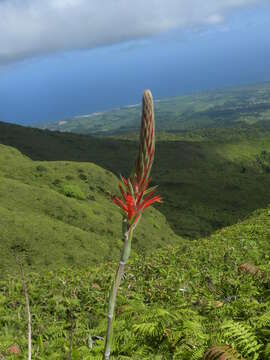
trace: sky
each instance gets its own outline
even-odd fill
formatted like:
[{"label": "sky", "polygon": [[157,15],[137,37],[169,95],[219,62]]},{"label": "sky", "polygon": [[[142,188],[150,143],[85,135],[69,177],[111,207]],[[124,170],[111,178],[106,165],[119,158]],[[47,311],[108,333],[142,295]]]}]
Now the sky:
[{"label": "sky", "polygon": [[147,0],[60,0],[0,0],[0,120],[22,124],[32,124],[62,119],[132,104],[139,102],[144,89],[150,88],[156,99],[214,89],[266,81],[270,80],[270,0]]}]

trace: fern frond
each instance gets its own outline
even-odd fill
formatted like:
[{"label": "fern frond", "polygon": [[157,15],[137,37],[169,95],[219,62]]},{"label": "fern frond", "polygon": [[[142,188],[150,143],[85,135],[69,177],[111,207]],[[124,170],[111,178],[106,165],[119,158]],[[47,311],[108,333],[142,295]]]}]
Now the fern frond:
[{"label": "fern frond", "polygon": [[261,327],[270,326],[270,312],[268,312],[270,311],[266,312],[262,315],[261,316],[256,318],[256,321],[257,327]]},{"label": "fern frond", "polygon": [[141,306],[142,313],[141,311],[140,317],[141,323],[137,324],[134,324],[132,328],[136,335],[141,338],[146,338],[159,341],[164,336],[164,332],[169,322],[173,319],[173,315],[165,309],[157,307],[147,308],[143,309]]},{"label": "fern frond", "polygon": [[234,349],[231,346],[227,345],[223,345],[221,346],[215,346],[208,350],[205,354],[203,358],[203,360],[244,360],[242,356]]},{"label": "fern frond", "polygon": [[150,355],[153,351],[152,348],[147,346],[148,345],[143,345],[145,346],[140,346],[132,356],[132,359],[136,359],[138,360],[145,359],[149,358],[149,353]]},{"label": "fern frond", "polygon": [[193,352],[190,360],[201,360],[203,358],[205,351],[205,349],[201,348],[199,348],[197,349]]},{"label": "fern frond", "polygon": [[246,358],[254,360],[258,359],[261,349],[263,345],[259,342],[251,327],[246,324],[241,323],[233,321],[227,321],[222,325],[223,338],[226,342],[230,344],[236,349]]},{"label": "fern frond", "polygon": [[133,329],[136,335],[140,337],[147,338],[157,339],[161,339],[163,335],[163,330],[159,323],[157,322],[145,322],[145,323],[133,325]]},{"label": "fern frond", "polygon": [[252,264],[248,263],[244,263],[240,265],[238,269],[242,272],[245,273],[253,275],[261,275],[261,273],[260,269],[256,266]]},{"label": "fern frond", "polygon": [[263,359],[267,359],[266,360],[270,359],[270,343],[268,343],[265,347],[263,353]]},{"label": "fern frond", "polygon": [[121,319],[130,320],[131,320],[132,317],[137,314],[141,314],[145,312],[146,310],[146,308],[143,302],[135,300],[136,301],[131,301],[129,302],[131,303],[120,306],[117,311],[117,315],[121,315]]},{"label": "fern frond", "polygon": [[252,325],[255,327],[256,331],[256,332],[259,337],[264,343],[268,343],[270,339],[270,312],[267,312],[262,315],[258,317],[252,319]]}]

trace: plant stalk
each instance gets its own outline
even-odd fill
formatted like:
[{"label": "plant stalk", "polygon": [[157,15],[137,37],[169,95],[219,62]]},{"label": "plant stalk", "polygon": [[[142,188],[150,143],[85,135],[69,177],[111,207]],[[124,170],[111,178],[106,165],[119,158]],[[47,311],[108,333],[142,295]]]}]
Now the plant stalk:
[{"label": "plant stalk", "polygon": [[109,360],[110,356],[112,340],[112,328],[117,294],[121,281],[121,279],[124,273],[125,266],[129,258],[131,249],[131,244],[132,236],[134,228],[132,226],[128,225],[126,220],[123,220],[123,234],[124,244],[117,272],[116,273],[115,279],[110,291],[109,305],[108,310],[108,316],[107,329],[105,341],[104,355],[103,358],[105,360]]},{"label": "plant stalk", "polygon": [[30,308],[29,299],[26,282],[25,279],[23,267],[21,263],[19,261],[20,271],[21,269],[21,274],[24,290],[26,304],[26,308],[28,321],[28,360],[31,360],[31,317]]},{"label": "plant stalk", "polygon": [[73,315],[71,312],[70,317],[70,334],[69,351],[68,360],[72,360],[72,356],[73,344],[73,332],[74,322]]}]

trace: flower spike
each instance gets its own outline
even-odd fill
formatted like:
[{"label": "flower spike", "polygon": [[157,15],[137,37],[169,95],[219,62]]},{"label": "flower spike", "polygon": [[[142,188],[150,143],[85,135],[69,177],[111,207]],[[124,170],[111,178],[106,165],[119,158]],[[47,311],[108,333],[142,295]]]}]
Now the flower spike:
[{"label": "flower spike", "polygon": [[120,175],[121,182],[118,184],[122,195],[122,199],[113,196],[113,202],[124,211],[125,216],[128,222],[134,226],[136,225],[138,219],[146,208],[157,202],[161,202],[161,198],[157,195],[153,197],[156,187],[156,186],[148,189],[148,186],[151,180],[150,173],[154,158],[155,146],[155,132],[154,111],[152,94],[149,90],[145,90],[143,97],[141,126],[139,150],[134,169],[130,177],[127,179]]},{"label": "flower spike", "polygon": [[157,186],[148,188],[151,179],[150,174],[154,159],[155,145],[155,134],[154,111],[152,93],[148,90],[144,91],[143,99],[141,125],[140,139],[138,156],[137,157],[134,168],[129,178],[126,179],[120,175],[120,180],[119,187],[122,197],[112,196],[112,200],[120,209],[123,215],[122,227],[124,244],[119,264],[114,283],[112,284],[109,301],[107,330],[106,334],[103,360],[109,360],[110,356],[112,340],[112,326],[117,293],[124,273],[124,269],[130,255],[132,238],[133,231],[138,224],[144,210],[155,203],[162,202],[160,196],[154,194]]}]

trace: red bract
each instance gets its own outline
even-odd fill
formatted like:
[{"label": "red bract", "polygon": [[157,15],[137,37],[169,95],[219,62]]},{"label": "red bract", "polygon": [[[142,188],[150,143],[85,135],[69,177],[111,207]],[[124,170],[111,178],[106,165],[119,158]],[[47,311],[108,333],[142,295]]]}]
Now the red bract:
[{"label": "red bract", "polygon": [[149,206],[157,202],[161,202],[161,199],[158,195],[154,196],[154,192],[157,187],[148,188],[151,179],[150,174],[154,159],[155,149],[155,130],[154,111],[152,93],[148,90],[144,92],[143,100],[141,124],[140,138],[138,155],[135,164],[133,171],[128,179],[121,177],[121,181],[119,187],[122,195],[121,199],[115,196],[113,197],[113,201],[122,211],[131,226],[136,224],[142,213]]},{"label": "red bract", "polygon": [[137,222],[144,210],[151,205],[157,202],[161,202],[162,201],[160,196],[153,196],[155,191],[156,187],[148,188],[148,186],[150,179],[146,182],[142,184],[137,182],[135,178],[126,179],[122,177],[119,186],[122,195],[122,199],[115,196],[112,197],[113,202],[122,210],[125,217],[127,218],[130,225],[136,225]]}]

